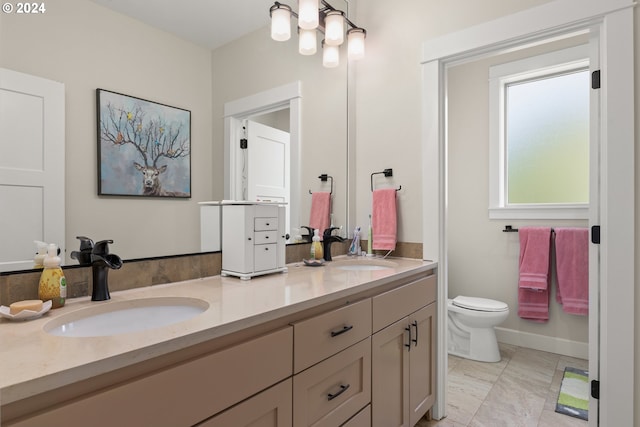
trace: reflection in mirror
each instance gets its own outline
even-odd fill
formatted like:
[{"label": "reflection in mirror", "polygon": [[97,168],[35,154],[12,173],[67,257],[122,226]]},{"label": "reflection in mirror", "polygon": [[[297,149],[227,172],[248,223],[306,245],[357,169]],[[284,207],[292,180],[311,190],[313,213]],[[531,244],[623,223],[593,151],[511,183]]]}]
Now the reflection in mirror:
[{"label": "reflection in mirror", "polygon": [[[234,63],[237,67],[214,76],[214,99],[224,100],[224,108],[220,108],[219,115],[225,117],[225,139],[228,152],[223,155],[229,163],[240,169],[242,156],[231,158],[232,148],[240,146],[229,139],[235,134],[236,141],[242,138],[242,119],[254,119],[255,114],[272,113],[287,115],[281,111],[295,103],[298,113],[290,109],[288,123],[291,136],[290,223],[289,234],[294,235],[293,231],[310,224],[312,198],[308,191],[329,191],[329,187],[318,182],[318,176],[325,174],[333,176],[332,224],[343,228],[338,234],[347,236],[347,163],[348,159],[347,128],[347,64],[345,59],[337,68],[328,69],[323,67],[320,55],[304,56],[298,53],[296,36],[285,42],[275,42],[271,38],[266,27],[214,52],[214,64]],[[245,198],[236,174],[225,171],[225,198]],[[334,6],[348,10],[345,2],[331,2]],[[255,69],[260,69],[259,79],[255,78]],[[346,52],[341,52],[342,58],[346,58]]]},{"label": "reflection in mirror", "polygon": [[[213,51],[180,38],[91,1],[70,0],[58,3],[39,19],[26,20],[14,14],[0,14],[0,67],[64,83],[65,160],[64,164],[66,265],[78,263],[68,255],[79,248],[76,236],[87,236],[95,241],[110,239],[114,240],[113,250],[125,260],[200,252],[199,202],[225,199],[224,146],[224,103],[298,81],[301,87],[300,144],[298,153],[291,156],[291,168],[298,167],[298,178],[291,180],[291,228],[308,223],[311,200],[308,190],[318,188],[317,178],[322,172],[334,176],[334,223],[346,227],[347,196],[347,62],[342,60],[338,68],[327,69],[322,66],[321,49],[313,57],[298,54],[297,36],[286,42],[276,42],[271,39],[266,5],[264,27]],[[98,87],[191,111],[191,173],[192,199],[164,199],[148,197],[97,196],[96,91]],[[331,1],[334,6],[348,12],[346,1]]]}]

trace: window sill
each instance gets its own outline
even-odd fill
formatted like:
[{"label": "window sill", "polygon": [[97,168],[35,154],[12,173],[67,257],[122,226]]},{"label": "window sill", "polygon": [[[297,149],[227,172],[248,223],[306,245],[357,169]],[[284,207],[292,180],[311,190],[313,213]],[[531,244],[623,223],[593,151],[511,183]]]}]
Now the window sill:
[{"label": "window sill", "polygon": [[489,208],[489,218],[492,219],[589,219],[589,204],[582,205],[526,205],[499,207],[495,207]]}]

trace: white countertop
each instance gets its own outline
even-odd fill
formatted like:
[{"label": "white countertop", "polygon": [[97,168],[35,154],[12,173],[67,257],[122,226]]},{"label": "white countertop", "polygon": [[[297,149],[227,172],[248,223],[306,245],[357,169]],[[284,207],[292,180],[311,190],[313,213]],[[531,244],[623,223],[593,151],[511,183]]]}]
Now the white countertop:
[{"label": "white countertop", "polygon": [[[370,263],[370,258],[361,257],[351,258],[343,256],[321,267],[307,267],[300,263],[289,264],[287,273],[278,273],[257,277],[247,281],[232,277],[217,276],[111,293],[111,301],[92,302],[89,297],[68,300],[64,307],[50,311],[40,318],[21,322],[1,318],[0,324],[0,402],[6,404],[156,357],[326,303],[363,292],[416,273],[436,268],[437,263],[412,259],[388,258],[393,268],[370,271],[349,271],[338,268],[341,263]],[[171,325],[139,332],[102,337],[62,337],[50,335],[43,330],[44,325],[55,317],[83,308],[115,301],[164,296],[200,298],[210,305],[205,312],[191,319]]]}]

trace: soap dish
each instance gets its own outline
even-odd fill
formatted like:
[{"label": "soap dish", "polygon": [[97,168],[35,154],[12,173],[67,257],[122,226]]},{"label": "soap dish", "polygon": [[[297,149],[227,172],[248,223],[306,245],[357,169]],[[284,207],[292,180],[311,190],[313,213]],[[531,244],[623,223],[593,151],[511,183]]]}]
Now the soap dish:
[{"label": "soap dish", "polygon": [[306,266],[310,266],[315,267],[324,265],[324,261],[325,262],[323,259],[319,260],[307,259],[303,259],[303,261]]},{"label": "soap dish", "polygon": [[43,303],[43,308],[38,312],[30,310],[24,310],[14,315],[10,314],[10,307],[4,306],[0,306],[0,316],[4,317],[8,319],[16,321],[19,320],[28,320],[37,318],[41,316],[51,309],[52,305],[52,301],[50,300]]}]

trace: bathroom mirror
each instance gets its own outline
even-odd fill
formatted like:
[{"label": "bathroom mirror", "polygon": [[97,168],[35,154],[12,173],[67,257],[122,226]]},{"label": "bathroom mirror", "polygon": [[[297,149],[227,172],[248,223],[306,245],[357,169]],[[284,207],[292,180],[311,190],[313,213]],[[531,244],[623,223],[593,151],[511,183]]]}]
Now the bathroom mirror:
[{"label": "bathroom mirror", "polygon": [[[329,69],[322,67],[321,48],[313,57],[298,54],[296,33],[288,42],[275,42],[270,37],[268,22],[264,27],[214,51],[181,40],[176,37],[88,0],[72,0],[49,7],[45,15],[26,20],[13,15],[0,15],[0,67],[65,83],[65,218],[65,265],[77,264],[68,255],[80,245],[75,236],[88,236],[95,240],[112,239],[111,251],[126,260],[200,252],[200,214],[198,202],[224,199],[224,103],[296,81],[301,81],[301,133],[299,154],[296,159],[300,172],[297,192],[291,198],[300,213],[297,226],[308,223],[311,200],[310,191],[329,190],[317,177],[324,173],[334,177],[333,202],[334,225],[347,227],[347,109],[348,68],[345,59],[338,68]],[[191,111],[192,143],[191,164],[192,197],[186,200],[174,199],[111,197],[97,195],[97,161],[95,88],[102,88]],[[331,1],[335,7],[348,11],[347,0]],[[268,6],[263,12],[268,17]]]}]

